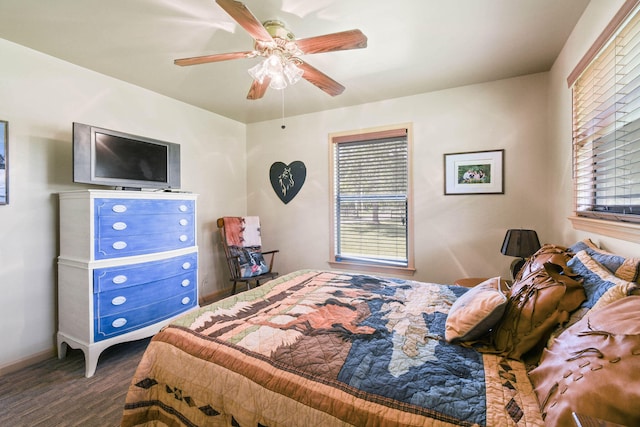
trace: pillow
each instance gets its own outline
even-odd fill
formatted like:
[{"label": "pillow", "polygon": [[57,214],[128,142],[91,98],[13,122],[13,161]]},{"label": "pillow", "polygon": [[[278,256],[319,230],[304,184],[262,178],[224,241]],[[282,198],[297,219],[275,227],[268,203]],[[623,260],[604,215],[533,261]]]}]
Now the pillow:
[{"label": "pillow", "polygon": [[600,248],[589,239],[586,239],[573,245],[571,248],[576,252],[584,251],[616,276],[624,280],[634,282],[640,283],[640,258],[629,257],[625,257],[608,252]]},{"label": "pillow", "polygon": [[264,260],[262,253],[258,251],[254,251],[247,249],[243,249],[244,256],[240,257],[240,261],[241,277],[246,278],[258,276],[265,273],[269,272],[269,269]]},{"label": "pillow", "polygon": [[597,310],[617,300],[628,296],[640,292],[640,285],[634,282],[630,282],[617,277],[610,271],[588,255],[585,250],[580,250],[568,264],[574,271],[582,277],[582,282],[586,298],[579,308],[572,312],[567,323],[558,327],[552,334],[549,342],[549,346],[556,337],[566,329],[578,321],[588,312],[592,310]]},{"label": "pillow", "polygon": [[570,247],[570,251],[571,250],[575,253],[579,252],[583,250],[592,249],[599,250],[599,247],[592,241],[588,238],[583,240],[576,243]]},{"label": "pillow", "polygon": [[[523,355],[544,344],[555,327],[566,322],[569,318],[569,313],[579,307],[586,297],[581,283],[562,273],[567,268],[547,261],[542,269],[518,280],[513,284],[504,315],[492,332],[491,341],[495,352],[511,359],[521,359]],[[540,351],[532,351],[530,355],[537,357]]]},{"label": "pillow", "polygon": [[508,299],[501,290],[501,277],[493,277],[475,286],[459,297],[450,308],[445,325],[445,339],[450,342],[467,341],[476,340],[487,334],[502,316]]},{"label": "pillow", "polygon": [[239,269],[240,269],[240,277],[247,278],[258,276],[269,272],[269,268],[266,264],[263,256],[258,247],[251,247],[229,246],[231,256],[237,257]]},{"label": "pillow", "polygon": [[570,276],[574,275],[567,266],[568,261],[572,258],[575,252],[570,249],[563,246],[549,244],[545,244],[529,258],[528,258],[523,266],[516,276],[515,281],[521,280],[532,274],[534,274],[543,269],[543,265],[547,262],[550,262],[559,266],[562,267],[563,274]]},{"label": "pillow", "polygon": [[[586,250],[581,250],[569,261],[568,265],[574,272],[582,277],[583,286],[585,291],[586,299],[580,306],[581,309],[590,309],[594,307],[605,294],[619,293],[619,290],[609,290],[615,287],[622,288],[627,295],[638,288],[638,284],[621,278],[613,273],[607,268],[597,261],[596,257],[590,255]],[[607,298],[611,298],[610,294]]]},{"label": "pillow", "polygon": [[599,310],[589,312],[586,316],[559,336],[550,348],[544,350],[540,364],[530,372],[530,378],[539,402],[546,425],[573,425],[571,411],[628,426],[640,425],[640,371],[640,296],[631,296],[616,301]]}]

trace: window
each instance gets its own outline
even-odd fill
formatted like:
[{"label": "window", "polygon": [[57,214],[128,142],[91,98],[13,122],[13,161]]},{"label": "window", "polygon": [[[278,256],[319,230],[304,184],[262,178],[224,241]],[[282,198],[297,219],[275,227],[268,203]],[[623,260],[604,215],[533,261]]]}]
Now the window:
[{"label": "window", "polygon": [[605,40],[600,39],[601,46],[593,49],[587,65],[571,74],[569,83],[573,85],[573,151],[575,210],[578,217],[596,218],[618,222],[640,223],[640,15],[630,9],[637,1],[626,3],[607,30],[608,34]]},{"label": "window", "polygon": [[331,136],[332,192],[332,220],[331,263],[342,268],[349,265],[365,265],[369,268],[395,269],[413,272],[412,248],[410,239],[411,227],[410,163],[409,126],[390,128]]}]

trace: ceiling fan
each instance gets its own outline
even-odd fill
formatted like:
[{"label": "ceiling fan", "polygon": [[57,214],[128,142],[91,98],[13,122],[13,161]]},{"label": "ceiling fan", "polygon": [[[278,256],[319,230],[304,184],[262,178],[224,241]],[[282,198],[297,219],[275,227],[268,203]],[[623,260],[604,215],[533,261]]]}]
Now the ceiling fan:
[{"label": "ceiling fan", "polygon": [[[356,29],[297,40],[282,22],[273,20],[261,23],[242,2],[232,0],[217,0],[215,1],[255,39],[254,50],[208,55],[174,60],[175,65],[186,66],[244,58],[265,57],[264,61],[248,70],[254,79],[246,99],[254,100],[262,98],[269,86],[278,89],[284,88],[287,84],[285,78],[291,84],[303,78],[332,96],[340,95],[346,88],[322,72],[300,59],[301,55],[362,48],[367,47],[367,38],[361,31]],[[280,73],[269,72],[275,67]]]}]

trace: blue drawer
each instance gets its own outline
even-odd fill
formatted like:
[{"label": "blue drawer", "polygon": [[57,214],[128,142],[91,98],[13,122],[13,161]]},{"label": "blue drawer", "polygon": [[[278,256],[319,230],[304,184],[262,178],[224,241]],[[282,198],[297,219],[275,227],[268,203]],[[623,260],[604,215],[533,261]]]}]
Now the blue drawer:
[{"label": "blue drawer", "polygon": [[157,215],[127,215],[126,217],[112,216],[102,216],[97,218],[95,231],[97,239],[112,237],[116,237],[137,236],[156,233],[176,232],[187,233],[193,236],[195,216],[191,214],[159,214]]},{"label": "blue drawer", "polygon": [[96,318],[127,311],[148,305],[150,300],[157,301],[164,300],[193,289],[196,287],[196,271],[187,272],[187,273],[162,280],[131,287],[103,292],[95,294],[94,303],[94,315]]},{"label": "blue drawer", "polygon": [[110,315],[94,319],[94,343],[145,327],[179,314],[197,306],[197,294],[195,288],[189,291],[164,300],[160,301],[129,311]]},{"label": "blue drawer", "polygon": [[195,201],[191,200],[118,199],[95,199],[94,240],[94,259],[106,259],[148,254],[184,248],[195,245]]},{"label": "blue drawer", "polygon": [[155,199],[130,199],[108,198],[96,198],[94,202],[96,216],[113,215],[148,215],[168,213],[195,213],[195,200],[177,200]]},{"label": "blue drawer", "polygon": [[114,258],[148,254],[191,247],[195,245],[195,237],[193,232],[166,232],[168,233],[150,234],[135,236],[111,237],[103,238],[96,240],[95,259],[109,259]]},{"label": "blue drawer", "polygon": [[160,281],[175,276],[180,276],[190,272],[195,276],[197,269],[197,252],[161,260],[135,264],[104,268],[95,269],[93,273],[94,293],[104,292],[112,290],[119,290],[125,288],[147,283]]}]

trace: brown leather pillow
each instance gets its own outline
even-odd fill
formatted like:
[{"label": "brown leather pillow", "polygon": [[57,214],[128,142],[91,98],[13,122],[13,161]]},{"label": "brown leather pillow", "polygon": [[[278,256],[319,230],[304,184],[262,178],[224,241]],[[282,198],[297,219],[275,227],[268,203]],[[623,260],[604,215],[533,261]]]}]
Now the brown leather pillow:
[{"label": "brown leather pillow", "polygon": [[575,276],[567,265],[568,261],[575,255],[570,249],[563,246],[550,244],[544,244],[541,248],[532,255],[525,263],[514,279],[517,281],[524,279],[528,276],[537,272],[543,269],[543,265],[548,262],[561,266],[564,274],[568,276]]},{"label": "brown leather pillow", "polygon": [[530,377],[539,401],[546,425],[560,426],[573,425],[571,411],[628,426],[640,426],[640,330],[640,296],[630,296],[616,301],[598,310],[591,310],[578,322],[559,335],[550,348],[544,350],[539,366],[530,372]]},{"label": "brown leather pillow", "polygon": [[516,281],[511,290],[505,313],[500,321],[494,329],[491,336],[491,342],[495,352],[509,358],[516,359],[521,359],[523,355],[539,345],[544,345],[554,327],[568,321],[570,312],[576,309],[585,299],[585,294],[581,283],[561,273],[567,268],[546,261],[541,268]]}]

